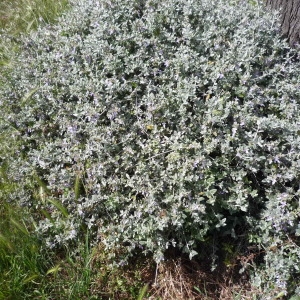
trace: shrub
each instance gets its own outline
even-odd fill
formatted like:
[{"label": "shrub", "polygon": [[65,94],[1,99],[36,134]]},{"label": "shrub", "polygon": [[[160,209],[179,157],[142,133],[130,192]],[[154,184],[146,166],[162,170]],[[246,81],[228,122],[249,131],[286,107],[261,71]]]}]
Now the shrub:
[{"label": "shrub", "polygon": [[[12,156],[10,176],[23,185],[20,202],[32,207],[32,211],[40,217],[39,232],[44,235],[49,246],[67,244],[79,235],[83,225],[95,229],[94,242],[100,240],[110,249],[126,248],[128,256],[137,250],[153,254],[157,262],[162,261],[166,248],[177,247],[192,257],[197,254],[197,247],[211,234],[236,237],[250,230],[254,241],[266,249],[275,243],[295,239],[299,207],[299,95],[300,69],[296,52],[279,39],[276,17],[266,12],[258,5],[250,4],[246,1],[204,0],[147,0],[83,1],[77,0],[58,25],[41,28],[24,41],[23,51],[7,84],[10,88],[1,91],[2,107],[6,119],[23,145]],[[289,276],[299,271],[288,269]],[[46,217],[39,216],[41,210]]]}]

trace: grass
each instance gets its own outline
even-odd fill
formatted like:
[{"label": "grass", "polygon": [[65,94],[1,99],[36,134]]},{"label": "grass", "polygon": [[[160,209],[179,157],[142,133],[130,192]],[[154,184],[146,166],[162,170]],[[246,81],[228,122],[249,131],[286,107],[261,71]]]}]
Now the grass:
[{"label": "grass", "polygon": [[50,0],[13,0],[2,0],[0,3],[0,28],[7,30],[12,34],[16,35],[20,33],[25,33],[37,28],[40,23],[51,23],[55,22],[58,16],[63,10],[67,8],[69,1],[67,0],[56,0],[58,1]]},{"label": "grass", "polygon": [[0,0],[0,34],[2,30],[0,45],[0,67],[9,64],[12,56],[12,52],[17,51],[18,47],[17,39],[20,34],[27,33],[37,28],[40,23],[54,23],[59,15],[68,7],[69,1],[67,0]]},{"label": "grass", "polygon": [[6,204],[1,201],[1,205],[0,258],[0,284],[1,288],[0,295],[0,299],[26,299],[32,289],[41,282],[42,276],[48,266],[45,259],[40,252],[40,244],[30,232],[29,222],[25,222],[28,217],[16,207]]}]

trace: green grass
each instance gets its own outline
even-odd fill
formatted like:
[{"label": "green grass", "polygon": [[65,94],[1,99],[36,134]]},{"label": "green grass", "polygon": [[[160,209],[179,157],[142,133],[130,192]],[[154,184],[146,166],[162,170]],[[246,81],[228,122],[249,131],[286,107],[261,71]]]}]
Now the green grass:
[{"label": "green grass", "polygon": [[1,200],[0,223],[0,300],[37,299],[91,299],[92,291],[92,283],[99,276],[99,272],[91,266],[95,255],[94,250],[89,247],[89,234],[85,234],[85,241],[79,242],[76,248],[76,254],[68,252],[66,248],[59,251],[55,251],[45,250],[42,243],[34,233],[34,223],[26,210],[18,207],[6,204]]},{"label": "green grass", "polygon": [[0,299],[26,299],[31,290],[41,282],[42,276],[47,267],[47,259],[44,258],[40,252],[40,244],[30,232],[31,230],[29,222],[24,221],[29,218],[17,207],[3,203],[3,199],[1,204],[0,241],[0,284],[1,288],[0,293]]}]

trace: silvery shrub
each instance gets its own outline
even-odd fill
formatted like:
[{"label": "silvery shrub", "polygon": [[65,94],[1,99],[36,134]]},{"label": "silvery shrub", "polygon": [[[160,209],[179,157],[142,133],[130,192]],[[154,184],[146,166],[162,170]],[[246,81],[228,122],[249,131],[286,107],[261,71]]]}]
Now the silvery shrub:
[{"label": "silvery shrub", "polygon": [[[57,25],[43,27],[23,39],[22,51],[15,59],[13,73],[6,78],[6,87],[1,89],[2,130],[7,130],[18,142],[19,147],[2,159],[9,161],[9,177],[20,184],[20,190],[11,197],[32,209],[39,220],[37,230],[45,239],[49,247],[66,244],[75,240],[85,227],[94,231],[93,242],[103,242],[108,249],[126,248],[126,256],[138,251],[152,255],[159,263],[168,248],[175,247],[192,257],[197,254],[197,249],[206,238],[214,233],[236,237],[244,230],[266,253],[265,265],[269,272],[255,276],[257,284],[268,290],[289,292],[288,282],[299,270],[295,267],[300,258],[297,242],[299,230],[300,120],[300,66],[297,51],[289,49],[279,35],[278,15],[269,13],[257,2],[218,0],[76,0]],[[279,263],[269,257],[275,253],[268,249],[277,249]],[[268,283],[261,283],[268,276]]]}]

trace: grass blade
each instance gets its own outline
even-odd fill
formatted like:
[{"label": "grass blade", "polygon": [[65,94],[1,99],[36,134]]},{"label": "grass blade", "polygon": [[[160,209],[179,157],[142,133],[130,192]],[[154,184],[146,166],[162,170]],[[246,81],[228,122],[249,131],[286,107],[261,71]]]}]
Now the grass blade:
[{"label": "grass blade", "polygon": [[12,245],[10,241],[4,236],[0,233],[0,244],[1,244],[6,248],[12,251],[14,250]]},{"label": "grass blade", "polygon": [[26,227],[22,224],[17,221],[13,218],[10,219],[10,220],[13,225],[20,231],[26,235],[27,235],[28,237],[29,233]]},{"label": "grass blade", "polygon": [[59,264],[57,265],[56,266],[52,268],[47,271],[46,275],[53,274],[54,276],[62,269]]},{"label": "grass blade", "polygon": [[63,216],[67,218],[69,215],[67,210],[60,202],[53,199],[48,199],[48,201],[52,204],[61,212]]},{"label": "grass blade", "polygon": [[146,284],[140,291],[139,295],[138,296],[137,300],[143,300],[148,290],[148,284]]}]

